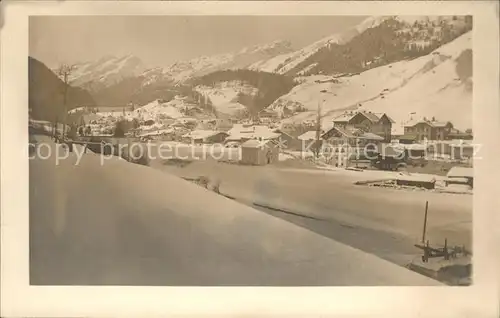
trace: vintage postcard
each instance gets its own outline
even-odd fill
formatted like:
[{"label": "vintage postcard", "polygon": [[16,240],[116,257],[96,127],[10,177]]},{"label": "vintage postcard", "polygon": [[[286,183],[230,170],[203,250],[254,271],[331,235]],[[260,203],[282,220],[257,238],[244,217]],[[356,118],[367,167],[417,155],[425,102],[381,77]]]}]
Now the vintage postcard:
[{"label": "vintage postcard", "polygon": [[496,211],[493,175],[499,129],[498,90],[498,6],[491,2],[184,2],[22,2],[3,5],[1,68],[2,258],[2,316],[95,316],[199,314],[272,314],[417,316],[494,317],[497,292],[498,245],[494,245]]}]

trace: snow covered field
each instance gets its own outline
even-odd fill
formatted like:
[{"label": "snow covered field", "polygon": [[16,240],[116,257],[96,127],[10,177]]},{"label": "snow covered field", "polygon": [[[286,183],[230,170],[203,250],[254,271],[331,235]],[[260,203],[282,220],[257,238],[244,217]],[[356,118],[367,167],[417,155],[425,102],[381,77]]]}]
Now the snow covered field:
[{"label": "snow covered field", "polygon": [[30,161],[30,283],[37,285],[79,285],[218,286],[253,285],[276,286],[381,285],[439,285],[434,281],[394,265],[375,256],[335,241],[210,192],[174,176],[143,166],[131,164],[121,160],[110,160],[108,166],[102,167],[97,156],[89,154],[84,156],[80,165],[74,166],[75,156],[71,156],[56,166],[51,161],[36,159]]},{"label": "snow covered field", "polygon": [[332,219],[356,227],[366,228],[375,231],[393,233],[414,242],[418,241],[421,234],[425,202],[429,201],[429,213],[428,236],[431,241],[443,242],[446,237],[450,244],[465,244],[471,249],[472,229],[472,196],[421,191],[405,191],[393,189],[358,186],[353,182],[374,178],[378,179],[390,175],[385,172],[357,172],[340,169],[332,171],[268,167],[251,167],[219,163],[212,161],[198,161],[182,168],[171,166],[163,166],[160,170],[184,177],[194,177],[205,176],[220,181],[220,192],[244,202],[253,202],[315,218],[326,220]]}]

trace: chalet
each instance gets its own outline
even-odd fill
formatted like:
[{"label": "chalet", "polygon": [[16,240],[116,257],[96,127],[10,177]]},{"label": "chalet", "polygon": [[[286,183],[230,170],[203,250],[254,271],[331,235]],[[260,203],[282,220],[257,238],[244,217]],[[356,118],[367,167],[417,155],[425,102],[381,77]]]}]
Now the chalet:
[{"label": "chalet", "polygon": [[447,140],[450,133],[453,128],[452,122],[446,122],[436,121],[433,116],[432,120],[427,120],[425,117],[421,120],[408,123],[404,126],[404,131],[405,135],[413,135],[419,141],[427,139],[428,140]]},{"label": "chalet", "polygon": [[358,129],[366,133],[372,133],[382,137],[385,142],[391,142],[391,135],[392,125],[394,122],[386,113],[378,114],[368,111],[363,111],[361,112],[349,112],[342,115],[338,117],[333,120],[334,127],[337,127],[344,130],[349,129]]},{"label": "chalet", "polygon": [[376,134],[369,132],[365,132],[361,129],[349,127],[343,128],[336,126],[334,126],[323,134],[321,135],[321,139],[325,140],[331,145],[335,146],[344,145],[348,145],[353,147],[357,147],[364,146],[368,144],[378,144],[386,140],[384,138]]}]

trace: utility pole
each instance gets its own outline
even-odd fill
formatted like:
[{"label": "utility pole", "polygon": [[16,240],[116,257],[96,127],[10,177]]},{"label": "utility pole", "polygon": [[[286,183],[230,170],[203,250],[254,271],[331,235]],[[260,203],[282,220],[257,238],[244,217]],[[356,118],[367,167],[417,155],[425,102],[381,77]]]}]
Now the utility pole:
[{"label": "utility pole", "polygon": [[67,113],[68,112],[67,107],[67,95],[69,84],[69,78],[75,68],[75,65],[62,64],[57,70],[57,74],[64,84],[63,97],[63,129],[62,136],[64,137],[66,131]]},{"label": "utility pole", "polygon": [[319,157],[320,144],[321,130],[321,101],[322,100],[318,101],[317,113],[316,124],[316,139],[315,152],[316,158]]}]

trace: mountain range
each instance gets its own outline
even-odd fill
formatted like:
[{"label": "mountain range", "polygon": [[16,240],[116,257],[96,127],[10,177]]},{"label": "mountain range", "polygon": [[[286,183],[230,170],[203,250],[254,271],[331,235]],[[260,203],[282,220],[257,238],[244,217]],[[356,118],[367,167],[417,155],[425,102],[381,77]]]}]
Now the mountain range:
[{"label": "mountain range", "polygon": [[[179,87],[200,93],[208,97],[215,108],[226,113],[256,112],[265,108],[275,111],[293,121],[309,118],[319,100],[323,100],[325,116],[333,116],[340,111],[364,107],[383,110],[389,113],[393,112],[396,121],[402,121],[407,108],[414,108],[416,112],[425,115],[432,113],[445,120],[444,116],[455,116],[460,125],[469,125],[468,121],[452,113],[446,101],[456,95],[461,96],[457,108],[466,109],[463,105],[471,100],[472,78],[463,74],[471,74],[471,38],[472,18],[463,16],[419,17],[384,16],[369,18],[353,28],[330,36],[298,50],[293,49],[289,41],[277,41],[267,44],[245,48],[235,52],[201,57],[175,63],[165,68],[146,69],[140,59],[131,55],[123,57],[105,57],[97,61],[77,64],[71,78],[71,85],[84,88],[90,92],[98,105],[111,106],[132,103],[142,106],[158,99],[171,100],[180,92]],[[414,86],[422,90],[420,94],[415,95]],[[442,52],[454,51],[450,56]],[[471,117],[470,110],[465,117]]]}]

